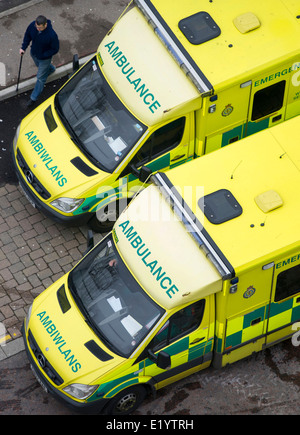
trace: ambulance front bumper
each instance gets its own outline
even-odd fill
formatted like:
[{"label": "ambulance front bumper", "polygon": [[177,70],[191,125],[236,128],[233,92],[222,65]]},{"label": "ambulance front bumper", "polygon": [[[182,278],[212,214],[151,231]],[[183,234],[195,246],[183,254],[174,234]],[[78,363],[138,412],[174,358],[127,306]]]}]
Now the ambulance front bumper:
[{"label": "ambulance front bumper", "polygon": [[12,158],[14,166],[15,172],[17,176],[20,186],[24,194],[33,207],[37,208],[40,211],[47,217],[48,217],[54,221],[65,225],[72,226],[78,226],[85,225],[93,217],[93,213],[86,212],[79,215],[73,216],[67,216],[62,214],[50,207],[41,200],[39,198],[27,185],[20,171],[16,161],[16,156],[14,152],[13,153]]},{"label": "ambulance front bumper", "polygon": [[21,332],[22,332],[25,348],[30,365],[34,375],[38,382],[46,393],[49,393],[57,399],[73,410],[77,412],[89,414],[99,414],[103,409],[108,402],[108,399],[99,399],[96,401],[90,403],[84,402],[78,402],[74,400],[53,386],[42,373],[36,362],[32,356],[26,335],[25,328],[25,321],[24,321]]}]

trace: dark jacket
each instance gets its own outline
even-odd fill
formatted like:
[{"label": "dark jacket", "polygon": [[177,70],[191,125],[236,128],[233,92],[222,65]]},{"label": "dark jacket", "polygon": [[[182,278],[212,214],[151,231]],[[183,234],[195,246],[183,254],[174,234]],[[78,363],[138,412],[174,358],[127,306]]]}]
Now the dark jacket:
[{"label": "dark jacket", "polygon": [[47,28],[40,32],[36,29],[34,21],[29,25],[25,33],[23,42],[21,47],[25,52],[31,41],[31,54],[41,60],[49,59],[59,51],[59,41],[56,33],[53,29],[51,22],[51,20],[47,20]]}]

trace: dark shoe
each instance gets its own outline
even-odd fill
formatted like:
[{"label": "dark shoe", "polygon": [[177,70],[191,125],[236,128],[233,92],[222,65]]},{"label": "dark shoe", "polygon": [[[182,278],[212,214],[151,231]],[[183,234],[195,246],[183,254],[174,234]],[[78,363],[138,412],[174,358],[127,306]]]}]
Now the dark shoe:
[{"label": "dark shoe", "polygon": [[35,101],[30,98],[28,102],[27,103],[27,107],[31,107],[37,102]]},{"label": "dark shoe", "polygon": [[52,64],[50,66],[51,71],[50,69],[50,71],[48,75],[48,76],[52,74],[56,71],[56,67]]}]

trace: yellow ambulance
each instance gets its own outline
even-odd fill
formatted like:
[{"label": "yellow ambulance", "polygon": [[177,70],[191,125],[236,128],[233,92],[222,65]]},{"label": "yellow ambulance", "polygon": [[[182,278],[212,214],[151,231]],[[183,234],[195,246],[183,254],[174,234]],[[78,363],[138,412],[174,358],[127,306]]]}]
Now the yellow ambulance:
[{"label": "yellow ambulance", "polygon": [[134,411],[147,394],[212,365],[218,369],[291,337],[293,345],[299,345],[300,311],[300,207],[299,196],[300,174],[300,116],[279,125],[263,131],[232,145],[167,172],[158,172],[151,177],[153,183],[136,196],[119,217],[112,231],[95,246],[74,268],[45,291],[33,302],[23,326],[24,342],[33,371],[44,389],[77,409],[114,414],[125,414]]},{"label": "yellow ambulance", "polygon": [[101,43],[95,56],[86,64],[52,97],[42,104],[22,121],[15,136],[13,158],[20,183],[30,202],[55,220],[74,225],[88,223],[95,230],[104,231],[111,227],[119,211],[134,194],[139,184],[139,170],[143,164],[153,171],[164,171],[300,114],[300,5],[294,0],[232,0],[184,0],[134,0]]}]

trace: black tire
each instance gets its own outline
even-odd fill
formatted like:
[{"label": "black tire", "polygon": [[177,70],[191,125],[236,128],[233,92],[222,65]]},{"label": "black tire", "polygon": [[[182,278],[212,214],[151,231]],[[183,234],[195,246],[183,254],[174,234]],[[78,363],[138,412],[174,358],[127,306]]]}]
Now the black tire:
[{"label": "black tire", "polygon": [[89,227],[96,232],[103,233],[110,232],[115,222],[118,218],[121,212],[125,209],[129,202],[129,199],[124,199],[111,203],[110,203],[105,207],[96,213],[88,223]]},{"label": "black tire", "polygon": [[145,398],[147,394],[145,387],[139,385],[137,386],[132,386],[127,389],[122,391],[117,395],[113,398],[111,400],[108,404],[104,411],[106,415],[127,415],[131,413],[138,408]]}]

